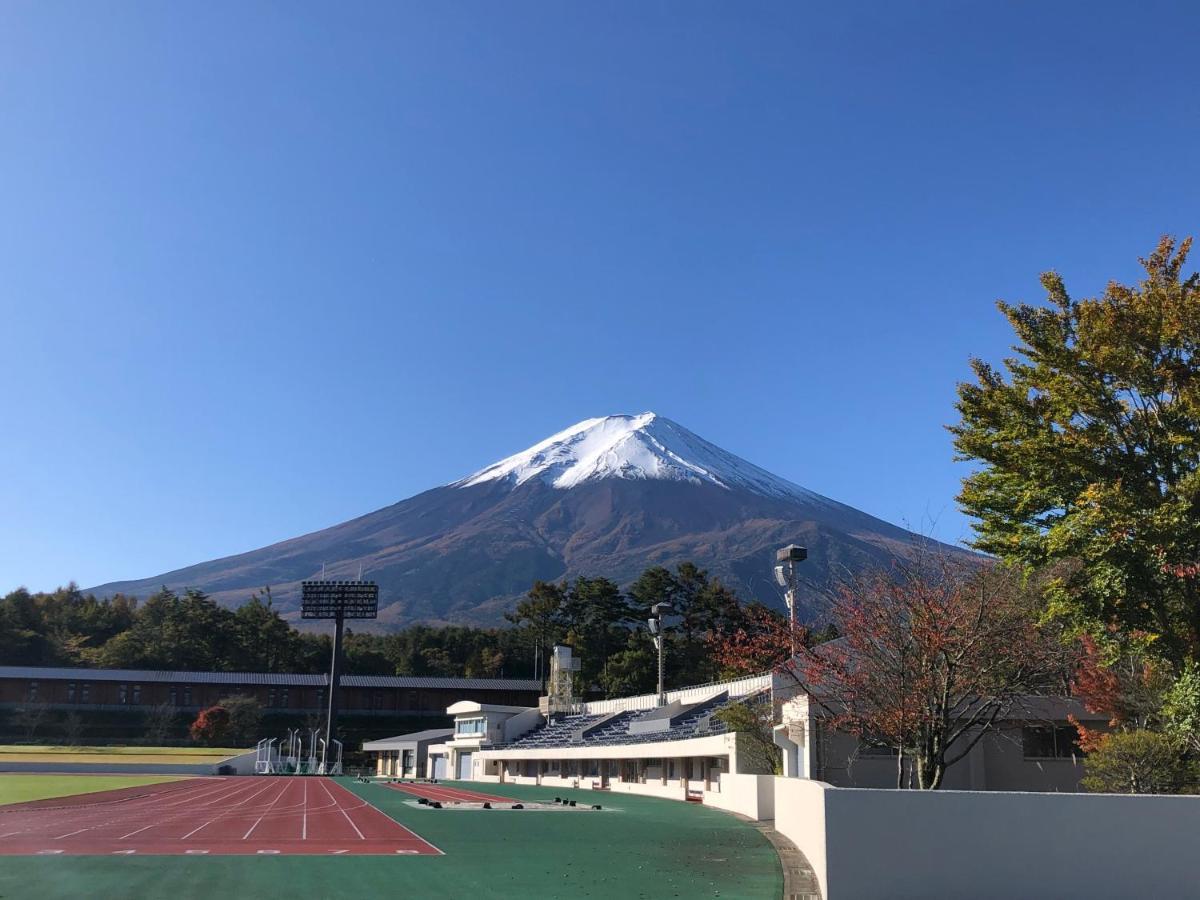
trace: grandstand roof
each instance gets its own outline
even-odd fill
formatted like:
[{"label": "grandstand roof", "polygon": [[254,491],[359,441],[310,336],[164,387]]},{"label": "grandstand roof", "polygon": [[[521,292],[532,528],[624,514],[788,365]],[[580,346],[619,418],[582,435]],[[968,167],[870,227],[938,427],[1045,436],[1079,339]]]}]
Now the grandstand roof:
[{"label": "grandstand roof", "polygon": [[423,742],[443,740],[452,736],[455,730],[451,728],[444,729],[431,729],[365,742],[362,749],[368,751],[372,750],[393,749],[403,746],[412,745]]},{"label": "grandstand roof", "polygon": [[[0,679],[11,678],[43,680],[118,681],[151,683],[155,682],[237,684],[248,685],[325,686],[330,681],[327,674],[172,671],[19,666],[0,666]],[[541,691],[541,682],[533,679],[500,679],[400,676],[344,675],[341,679],[342,687],[518,691]]]}]

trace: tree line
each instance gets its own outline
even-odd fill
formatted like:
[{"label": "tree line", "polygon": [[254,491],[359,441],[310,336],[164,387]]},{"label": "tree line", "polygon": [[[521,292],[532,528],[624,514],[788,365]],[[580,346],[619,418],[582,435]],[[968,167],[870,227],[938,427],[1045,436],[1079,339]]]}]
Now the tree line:
[{"label": "tree line", "polygon": [[[625,591],[610,579],[581,577],[569,582],[537,582],[508,615],[508,627],[435,626],[418,624],[390,634],[348,631],[344,645],[346,674],[470,677],[545,678],[550,650],[555,643],[572,642],[582,660],[578,689],[593,695],[613,696],[654,690],[658,658],[645,624],[653,603],[669,602],[677,614],[670,618],[666,641],[668,684],[675,686],[711,681],[722,674],[707,645],[714,634],[734,628],[748,612],[733,592],[691,562],[672,569],[650,567]],[[0,652],[6,665],[178,670],[321,673],[328,669],[331,648],[330,635],[297,630],[283,618],[267,587],[235,610],[221,606],[194,588],[179,592],[164,588],[143,600],[121,595],[100,599],[71,585],[52,592],[33,593],[19,588],[0,599]]]}]

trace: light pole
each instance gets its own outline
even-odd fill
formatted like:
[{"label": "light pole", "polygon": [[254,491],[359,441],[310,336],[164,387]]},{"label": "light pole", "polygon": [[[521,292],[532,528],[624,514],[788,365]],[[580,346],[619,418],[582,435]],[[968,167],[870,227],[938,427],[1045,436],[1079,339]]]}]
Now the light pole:
[{"label": "light pole", "polygon": [[796,567],[807,558],[807,548],[792,544],[778,550],[776,554],[775,578],[779,585],[786,588],[785,599],[789,614],[789,631],[791,656],[794,657],[796,652],[795,639],[797,592],[797,576]]},{"label": "light pole", "polygon": [[657,682],[659,707],[665,704],[664,673],[664,655],[665,635],[662,622],[663,615],[673,611],[671,604],[667,602],[655,603],[651,608],[652,617],[648,621],[648,628],[654,640],[658,654],[658,677]]}]

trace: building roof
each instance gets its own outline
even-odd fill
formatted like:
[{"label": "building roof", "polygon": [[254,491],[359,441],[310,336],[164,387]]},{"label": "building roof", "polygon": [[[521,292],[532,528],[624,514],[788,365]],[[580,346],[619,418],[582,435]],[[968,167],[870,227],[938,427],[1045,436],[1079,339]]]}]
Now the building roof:
[{"label": "building roof", "polygon": [[364,742],[362,749],[367,750],[393,749],[405,745],[431,741],[440,741],[453,735],[454,731],[451,727],[444,729],[431,729]]},{"label": "building roof", "polygon": [[[18,666],[0,666],[0,679],[11,678],[38,680],[112,681],[149,683],[164,682],[187,684],[213,683],[218,684],[303,686],[319,687],[328,685],[328,674],[169,671]],[[341,678],[342,687],[517,691],[541,691],[541,682],[533,679],[503,679],[354,675],[346,675]]]},{"label": "building roof", "polygon": [[489,712],[510,713],[516,714],[526,711],[532,707],[500,705],[467,700],[461,700],[448,707],[446,711],[448,715],[468,714]]}]

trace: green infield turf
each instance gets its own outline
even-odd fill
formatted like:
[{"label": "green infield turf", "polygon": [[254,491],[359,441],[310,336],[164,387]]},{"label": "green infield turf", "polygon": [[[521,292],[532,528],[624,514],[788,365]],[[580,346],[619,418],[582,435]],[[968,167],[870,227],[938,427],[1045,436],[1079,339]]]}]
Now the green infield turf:
[{"label": "green infield turf", "polygon": [[[5,857],[0,865],[0,898],[169,898],[173,900],[206,900],[212,896],[311,898],[345,897],[616,898],[620,900],[711,897],[774,900],[782,895],[782,871],[775,850],[757,830],[727,813],[693,804],[604,792],[566,791],[574,800],[604,805],[603,812],[431,810],[407,805],[406,795],[385,787],[342,779],[344,785],[443,850],[446,856],[352,857],[247,856],[167,857]],[[565,793],[560,789],[457,782],[462,787],[525,800],[547,800]]]},{"label": "green infield turf", "polygon": [[177,780],[174,776],[47,775],[39,774],[0,774],[0,806],[29,801],[97,792]]}]

